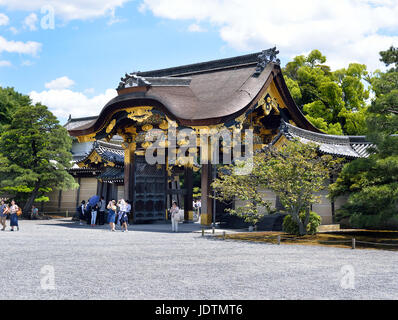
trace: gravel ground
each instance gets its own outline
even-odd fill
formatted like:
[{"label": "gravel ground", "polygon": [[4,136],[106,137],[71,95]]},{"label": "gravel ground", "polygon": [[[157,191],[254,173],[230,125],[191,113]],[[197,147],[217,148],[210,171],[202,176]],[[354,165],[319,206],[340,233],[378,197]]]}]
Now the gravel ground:
[{"label": "gravel ground", "polygon": [[[111,232],[105,228],[90,228],[64,219],[45,221],[20,221],[21,230],[17,232],[0,232],[1,249],[0,258],[1,279],[0,290],[3,299],[216,299],[398,299],[398,257],[396,252],[375,250],[356,250],[337,248],[289,245],[256,244],[237,241],[224,241],[201,237],[201,233],[193,233],[194,225],[180,225],[183,231],[177,234],[168,232],[170,225],[131,226],[129,233]],[[341,268],[347,264],[355,270],[355,289],[344,289],[341,285]],[[47,265],[54,267],[55,288],[49,291],[41,287],[45,274],[42,268]]]}]

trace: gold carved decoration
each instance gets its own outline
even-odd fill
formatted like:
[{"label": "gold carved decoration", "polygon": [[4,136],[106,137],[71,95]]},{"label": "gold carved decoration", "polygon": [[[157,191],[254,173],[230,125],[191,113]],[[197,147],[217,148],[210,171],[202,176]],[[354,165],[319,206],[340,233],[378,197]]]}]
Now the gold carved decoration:
[{"label": "gold carved decoration", "polygon": [[190,142],[184,139],[181,140],[180,140],[176,143],[180,146],[183,146],[188,144]]},{"label": "gold carved decoration", "polygon": [[166,140],[161,141],[159,142],[159,146],[163,148],[168,147],[170,145],[170,141]]},{"label": "gold carved decoration", "polygon": [[78,136],[77,138],[79,143],[89,142],[94,141],[96,141],[95,137],[96,135],[96,133],[91,134],[82,136]]},{"label": "gold carved decoration", "polygon": [[116,119],[113,119],[110,123],[106,129],[106,133],[107,133],[109,134],[112,130],[116,124]]},{"label": "gold carved decoration", "polygon": [[88,161],[89,159],[91,163],[93,163],[97,164],[103,161],[102,160],[102,159],[100,155],[95,151],[93,152],[92,152],[88,158]]},{"label": "gold carved decoration", "polygon": [[265,115],[267,116],[272,112],[270,111],[275,110],[275,113],[278,114],[280,113],[278,109],[278,104],[276,101],[276,99],[272,99],[271,95],[267,92],[266,92],[262,98],[258,101],[258,107],[262,107],[263,110]]},{"label": "gold carved decoration", "polygon": [[151,143],[147,141],[143,143],[142,142],[142,147],[146,149],[152,146],[152,143]]},{"label": "gold carved decoration", "polygon": [[128,112],[128,118],[141,123],[142,122],[146,120],[151,116],[153,115],[152,111],[150,111],[154,108],[149,106],[146,106],[142,107],[138,107],[128,108],[127,107],[126,112]]},{"label": "gold carved decoration", "polygon": [[107,164],[106,162],[104,166],[107,167],[107,166],[111,167],[115,167],[115,163],[111,162],[107,162]]},{"label": "gold carved decoration", "polygon": [[143,126],[142,125],[142,130],[147,131],[151,130],[152,128],[153,130],[153,126],[151,124],[147,124]]},{"label": "gold carved decoration", "polygon": [[168,124],[168,126],[171,127],[177,128],[178,126],[177,122],[172,120],[167,116],[166,117]]},{"label": "gold carved decoration", "polygon": [[167,130],[169,127],[169,123],[165,120],[163,120],[161,124],[160,123],[159,128],[163,130]]}]

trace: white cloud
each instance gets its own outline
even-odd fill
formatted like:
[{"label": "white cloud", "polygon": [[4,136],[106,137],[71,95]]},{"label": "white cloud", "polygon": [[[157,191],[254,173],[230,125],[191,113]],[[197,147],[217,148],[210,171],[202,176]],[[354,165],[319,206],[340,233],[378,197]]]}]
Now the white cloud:
[{"label": "white cloud", "polygon": [[90,95],[95,93],[95,89],[93,88],[87,88],[89,89],[85,89],[84,92],[85,94],[89,94]]},{"label": "white cloud", "polygon": [[394,0],[304,0],[300,1],[292,0],[281,0],[277,1],[259,0],[142,0],[140,8],[140,12],[151,11],[155,16],[175,20],[183,20],[209,23],[218,29],[222,39],[234,48],[243,51],[261,50],[276,45],[281,52],[281,56],[289,59],[296,55],[307,53],[313,49],[319,49],[327,56],[332,67],[336,68],[345,67],[347,62],[356,61],[367,64],[370,70],[380,66],[378,51],[385,50],[392,44],[398,45],[398,1]]},{"label": "white cloud", "polygon": [[11,62],[9,61],[4,60],[0,60],[0,67],[7,67],[12,66]]},{"label": "white cloud", "polygon": [[71,87],[75,84],[75,82],[67,77],[68,76],[62,76],[64,77],[60,77],[47,83],[45,83],[45,88],[55,90],[60,90],[67,89]]},{"label": "white cloud", "polygon": [[31,13],[31,14],[27,16],[24,20],[23,25],[25,29],[30,29],[28,30],[33,31],[37,30],[37,28],[36,23],[38,22],[38,18],[36,14],[35,13]]},{"label": "white cloud", "polygon": [[9,17],[6,15],[2,13],[0,13],[0,26],[5,26],[9,24]]},{"label": "white cloud", "polygon": [[54,0],[0,0],[0,6],[4,6],[10,10],[35,11],[39,11],[46,6],[51,6],[54,10],[56,19],[57,17],[65,21],[76,20],[84,20],[97,18],[105,16],[112,16],[115,9],[132,0],[70,0],[66,1]]},{"label": "white cloud", "polygon": [[40,102],[45,105],[59,118],[67,118],[71,114],[75,117],[93,116],[98,115],[107,102],[108,102],[117,95],[116,90],[112,89],[108,89],[103,93],[91,98],[87,97],[85,94],[67,89],[61,90],[51,90],[39,92],[33,91],[29,94],[34,104],[35,103]]},{"label": "white cloud", "polygon": [[207,31],[198,24],[194,23],[195,24],[191,24],[188,28],[188,31],[193,32],[203,32]]},{"label": "white cloud", "polygon": [[18,33],[18,30],[14,27],[10,27],[9,29],[14,35]]},{"label": "white cloud", "polygon": [[31,66],[35,64],[33,61],[27,60],[25,60],[21,62],[21,66],[27,66],[27,67]]},{"label": "white cloud", "polygon": [[12,40],[10,41],[1,36],[0,37],[0,53],[4,51],[4,52],[15,53],[25,54],[29,55],[36,56],[41,49],[42,45],[42,44],[37,42],[31,41],[24,42],[18,41],[14,41]]}]

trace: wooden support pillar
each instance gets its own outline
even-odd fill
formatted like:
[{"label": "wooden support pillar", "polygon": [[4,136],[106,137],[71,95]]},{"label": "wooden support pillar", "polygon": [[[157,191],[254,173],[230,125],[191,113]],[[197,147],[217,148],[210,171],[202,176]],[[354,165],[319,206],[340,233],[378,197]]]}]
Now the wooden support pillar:
[{"label": "wooden support pillar", "polygon": [[79,177],[77,182],[79,186],[76,192],[76,206],[77,208],[80,204],[80,190],[81,182],[81,178]]},{"label": "wooden support pillar", "polygon": [[133,201],[134,193],[134,187],[135,189],[134,180],[135,168],[134,164],[135,156],[136,144],[135,142],[131,142],[129,143],[125,143],[125,149],[124,172],[124,199],[126,200]]},{"label": "wooden support pillar", "polygon": [[101,190],[101,186],[102,184],[100,180],[97,180],[97,188],[96,195],[100,196]]},{"label": "wooden support pillar", "polygon": [[107,203],[111,200],[113,199],[109,199],[108,194],[108,185],[110,185],[106,182],[104,183],[103,184],[102,193],[102,197],[103,195],[106,202]]},{"label": "wooden support pillar", "polygon": [[185,186],[184,187],[186,191],[185,195],[184,196],[184,220],[187,221],[193,221],[193,168],[189,166],[185,166],[184,171],[184,182]]},{"label": "wooden support pillar", "polygon": [[62,190],[59,190],[58,201],[58,205],[57,212],[59,213],[61,211],[62,197]]},{"label": "wooden support pillar", "polygon": [[201,217],[201,224],[209,226],[212,222],[213,204],[212,198],[210,198],[211,192],[211,187],[210,185],[212,181],[212,164],[202,164],[201,173],[201,212],[202,210]]}]

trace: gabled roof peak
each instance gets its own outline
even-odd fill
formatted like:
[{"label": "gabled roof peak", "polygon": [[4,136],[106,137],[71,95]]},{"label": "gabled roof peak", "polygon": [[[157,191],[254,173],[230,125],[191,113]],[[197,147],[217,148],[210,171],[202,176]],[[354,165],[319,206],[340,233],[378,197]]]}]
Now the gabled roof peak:
[{"label": "gabled roof peak", "polygon": [[136,73],[136,75],[144,77],[176,77],[187,76],[195,74],[219,71],[234,68],[251,67],[256,67],[256,73],[261,73],[268,63],[272,62],[278,64],[281,62],[275,57],[279,52],[275,47],[263,51],[244,55],[221,59],[214,60],[192,64],[185,65],[169,68]]}]

